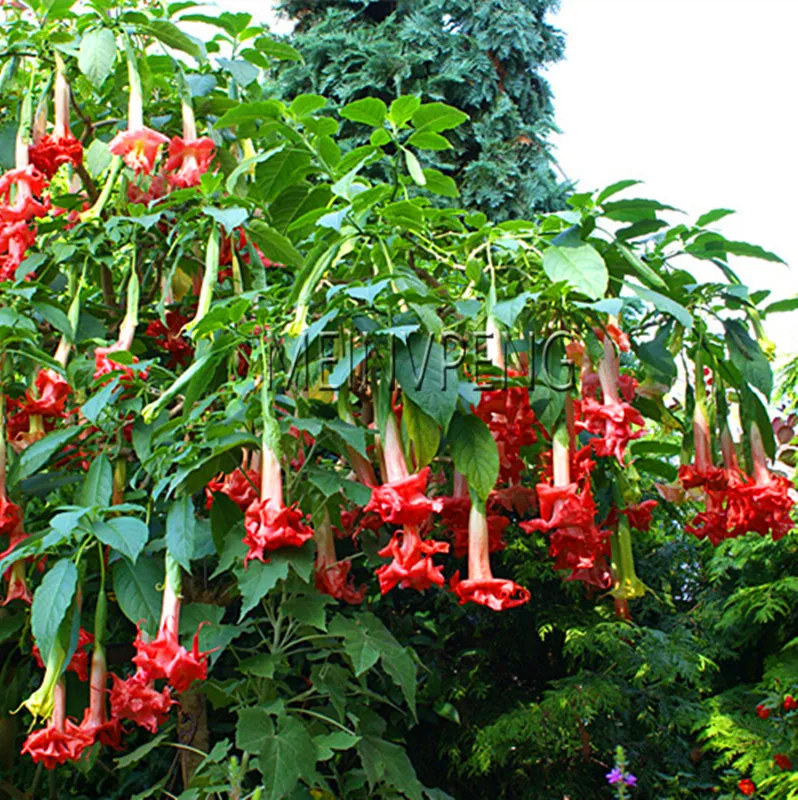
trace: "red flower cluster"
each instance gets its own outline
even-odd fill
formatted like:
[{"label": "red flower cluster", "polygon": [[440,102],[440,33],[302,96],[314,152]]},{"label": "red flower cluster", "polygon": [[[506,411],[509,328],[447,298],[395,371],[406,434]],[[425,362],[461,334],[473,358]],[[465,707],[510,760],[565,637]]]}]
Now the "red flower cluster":
[{"label": "red flower cluster", "polygon": [[83,146],[70,132],[66,132],[62,135],[52,134],[45,134],[34,144],[29,149],[30,162],[50,181],[61,166],[67,164],[71,164],[76,167],[82,165],[83,155]]},{"label": "red flower cluster", "polygon": [[430,471],[429,466],[416,473],[378,486],[373,489],[371,499],[364,509],[364,513],[374,512],[379,515],[384,523],[403,526],[418,526],[424,524],[433,512],[440,513],[443,508],[443,504],[440,499],[427,497],[425,493]]},{"label": "red flower cluster", "polygon": [[351,568],[351,561],[334,561],[330,564],[324,559],[318,557],[315,566],[315,586],[318,591],[350,604],[355,605],[362,603],[366,592],[366,586],[355,587],[353,578],[350,574]]},{"label": "red flower cluster", "polygon": [[137,673],[149,680],[166,679],[170,686],[179,692],[184,692],[196,680],[204,680],[207,676],[207,653],[199,653],[199,627],[194,637],[192,651],[188,651],[178,642],[175,624],[162,624],[157,637],[150,642],[146,642],[139,627],[135,644],[137,653],[132,659],[138,668]]},{"label": "red flower cluster", "polygon": [[755,711],[758,717],[764,720],[768,719],[770,715],[770,709],[761,704],[757,705]]},{"label": "red flower cluster", "polygon": [[42,437],[52,428],[56,419],[67,418],[66,403],[72,391],[67,381],[52,369],[47,368],[39,371],[34,382],[36,393],[28,389],[22,399],[9,398],[7,403],[10,413],[8,419],[8,440],[16,450],[20,450]]},{"label": "red flower cluster", "polygon": [[456,571],[450,580],[450,588],[457,595],[460,606],[470,602],[485,606],[495,611],[510,609],[528,603],[531,597],[529,590],[508,579],[495,578],[483,579],[470,579],[460,580],[460,571]]},{"label": "red flower cluster", "polygon": [[42,763],[46,769],[52,770],[57,766],[80,758],[85,749],[91,746],[94,740],[90,733],[70,720],[65,718],[60,725],[52,718],[46,727],[32,732],[27,738],[23,745],[21,753],[30,755],[34,763]]},{"label": "red flower cluster", "polygon": [[630,440],[641,438],[643,430],[632,431],[631,425],[644,426],[644,420],[641,414],[626,401],[616,400],[600,402],[588,397],[583,400],[580,405],[582,419],[576,423],[577,429],[586,431],[597,436],[590,441],[596,455],[606,457],[615,456],[623,465],[625,450]]},{"label": "red flower cluster", "polygon": [[[115,352],[119,352],[121,348],[117,342],[107,347],[97,347],[94,352],[95,360],[95,371],[92,377],[96,380],[112,373],[120,373],[120,384],[129,386],[133,382],[135,374],[131,366],[122,364],[109,358],[109,354]],[[138,363],[139,359],[135,356],[132,356],[132,363]],[[105,385],[113,379],[109,378],[100,385]],[[142,374],[142,378],[146,376],[146,371]]]},{"label": "red flower cluster", "polygon": [[131,721],[152,733],[156,733],[159,726],[165,722],[169,715],[171,706],[177,703],[172,699],[170,690],[167,685],[159,692],[154,687],[154,681],[148,678],[145,673],[138,671],[125,681],[112,674],[113,685],[109,695],[112,718]]},{"label": "red flower cluster", "polygon": [[252,559],[257,559],[264,563],[268,561],[267,553],[285,547],[300,547],[314,535],[312,529],[303,522],[304,516],[297,506],[286,507],[280,498],[275,499],[254,500],[245,512],[245,528],[246,534],[243,541],[248,545],[249,551],[245,557],[245,564]]},{"label": "red flower cluster", "polygon": [[739,781],[738,784],[738,789],[746,796],[751,796],[755,794],[756,790],[756,787],[752,780],[746,778]]},{"label": "red flower cluster", "polygon": [[174,136],[169,143],[169,155],[164,168],[167,173],[167,181],[172,188],[188,188],[199,185],[201,176],[208,171],[216,149],[214,142],[208,137],[189,140]]},{"label": "red flower cluster", "polygon": [[246,474],[239,468],[228,474],[219,476],[208,483],[205,489],[206,497],[206,507],[209,511],[213,505],[214,493],[224,494],[240,507],[242,512],[246,512],[249,507],[259,499],[259,488],[261,481],[261,473],[255,469],[246,469]]},{"label": "red flower cluster", "polygon": [[409,524],[394,533],[389,543],[377,553],[381,556],[393,559],[390,563],[379,567],[376,572],[379,581],[381,593],[385,594],[398,585],[401,589],[411,588],[421,591],[428,589],[434,584],[440,586],[444,585],[443,567],[434,565],[430,555],[449,552],[449,543],[435,540],[423,540],[415,525]]},{"label": "red flower cluster", "polygon": [[167,311],[165,316],[166,324],[159,320],[151,321],[145,331],[146,335],[154,338],[157,346],[171,354],[166,366],[170,369],[175,369],[179,366],[183,366],[193,359],[194,351],[193,347],[182,334],[182,329],[189,319],[174,311]]},{"label": "red flower cluster", "polygon": [[786,695],[783,704],[783,708],[785,712],[789,712],[794,711],[798,708],[798,702],[794,699],[792,695]]},{"label": "red flower cluster", "polygon": [[50,200],[43,196],[47,183],[47,176],[32,165],[11,170],[0,177],[0,281],[14,280],[17,269],[24,260],[26,251],[35,242],[36,226],[32,221],[36,218],[46,216],[50,209]]},{"label": "red flower cluster", "polygon": [[529,534],[539,530],[550,534],[549,554],[555,558],[554,568],[571,570],[567,580],[580,580],[603,589],[608,589],[612,581],[606,558],[609,554],[609,531],[599,530],[595,522],[596,508],[589,481],[571,483],[565,486],[552,486],[548,484],[538,484],[537,488],[540,507],[541,519],[521,523],[521,528]]},{"label": "red flower cluster", "polygon": [[[524,387],[508,387],[501,389],[483,392],[474,413],[487,424],[497,445],[500,461],[499,483],[516,484],[527,467],[520,455],[521,448],[535,444],[538,440],[539,424],[530,406],[528,389]],[[522,371],[508,369],[506,375],[510,378],[525,377]]]},{"label": "red flower cluster", "polygon": [[[453,553],[456,558],[466,557],[468,553],[468,533],[469,515],[471,506],[470,497],[440,497],[443,507],[440,515],[443,528],[453,535]],[[487,514],[489,538],[489,552],[498,552],[505,549],[504,532],[511,522],[510,518],[500,513],[499,502],[494,493],[488,498],[487,509]]]}]

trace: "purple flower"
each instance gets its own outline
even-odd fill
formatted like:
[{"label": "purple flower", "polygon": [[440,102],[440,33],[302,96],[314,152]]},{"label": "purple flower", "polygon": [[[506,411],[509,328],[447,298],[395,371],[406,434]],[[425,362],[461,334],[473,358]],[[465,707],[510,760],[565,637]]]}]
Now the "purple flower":
[{"label": "purple flower", "polygon": [[635,786],[637,781],[637,777],[630,773],[630,774],[626,775],[624,779],[625,784],[629,786]]},{"label": "purple flower", "polygon": [[624,779],[623,773],[620,768],[614,767],[610,772],[606,774],[606,778],[609,784],[616,784],[622,782]]}]

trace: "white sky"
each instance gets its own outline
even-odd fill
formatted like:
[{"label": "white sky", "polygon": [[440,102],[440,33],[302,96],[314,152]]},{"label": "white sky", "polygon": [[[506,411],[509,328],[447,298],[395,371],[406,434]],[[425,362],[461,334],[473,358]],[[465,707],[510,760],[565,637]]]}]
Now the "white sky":
[{"label": "white sky", "polygon": [[[566,59],[547,71],[555,96],[556,121],[563,133],[553,138],[560,166],[584,190],[598,189],[624,177],[645,180],[645,185],[628,191],[640,196],[652,197],[687,211],[690,220],[711,208],[724,207],[738,211],[716,225],[728,238],[753,242],[777,253],[794,268],[739,258],[733,266],[752,289],[771,289],[775,300],[798,293],[798,238],[795,231],[798,208],[798,155],[796,87],[798,83],[798,0],[562,0],[561,10],[549,20],[566,33]],[[766,326],[780,353],[798,352],[798,312],[774,315]],[[221,8],[252,13],[255,18],[273,20],[271,0],[217,0]],[[706,279],[716,279],[715,271],[702,273]]]}]

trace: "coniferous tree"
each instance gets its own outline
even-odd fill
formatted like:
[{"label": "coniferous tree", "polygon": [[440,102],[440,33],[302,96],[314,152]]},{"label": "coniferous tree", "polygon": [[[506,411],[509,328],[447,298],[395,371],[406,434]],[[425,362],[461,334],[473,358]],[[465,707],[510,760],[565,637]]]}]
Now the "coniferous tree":
[{"label": "coniferous tree", "polygon": [[[317,92],[343,105],[366,96],[378,96],[389,102],[398,94],[417,94],[425,101],[442,101],[465,111],[471,119],[451,136],[455,149],[428,154],[428,164],[448,172],[460,185],[463,205],[499,220],[562,207],[565,187],[557,177],[546,138],[554,126],[551,90],[541,73],[544,66],[563,57],[564,36],[545,21],[546,13],[557,6],[557,0],[313,0],[283,0],[278,7],[297,22],[292,44],[302,53],[305,62],[285,68],[280,77],[282,91],[289,97],[303,91]],[[352,145],[363,144],[359,127],[352,126]]]}]

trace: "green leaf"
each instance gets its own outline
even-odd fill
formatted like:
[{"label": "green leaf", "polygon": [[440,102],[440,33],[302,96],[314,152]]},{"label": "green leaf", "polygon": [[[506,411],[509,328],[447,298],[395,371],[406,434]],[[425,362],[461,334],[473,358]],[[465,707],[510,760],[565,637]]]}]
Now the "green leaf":
[{"label": "green leaf", "polygon": [[210,207],[202,207],[203,213],[210,217],[224,227],[225,231],[229,234],[236,228],[242,225],[249,217],[249,213],[246,209],[237,207],[229,207],[221,209]]},{"label": "green leaf", "polygon": [[798,296],[770,303],[765,309],[763,313],[768,314],[798,310]]},{"label": "green leaf", "polygon": [[70,559],[61,559],[46,573],[33,598],[31,613],[31,628],[35,642],[39,648],[42,659],[45,663],[58,633],[59,628],[64,619],[71,604],[77,587],[78,577],[77,569]]},{"label": "green leaf", "polygon": [[443,136],[437,133],[429,131],[415,133],[409,137],[406,143],[422,150],[427,150],[440,151],[452,149],[452,144]]},{"label": "green leaf", "polygon": [[594,300],[601,298],[606,292],[609,278],[606,265],[601,255],[590,244],[582,244],[574,247],[564,247],[553,245],[545,250],[543,258],[543,269],[548,278],[554,283],[566,281],[575,289]]},{"label": "green leaf", "polygon": [[656,309],[673,317],[686,328],[690,329],[693,325],[693,318],[689,311],[680,304],[666,296],[652,290],[633,284],[627,282],[627,285],[643,300],[652,304]]},{"label": "green leaf", "polygon": [[422,171],[426,181],[425,188],[429,191],[442,196],[453,198],[459,197],[459,190],[456,183],[453,178],[443,174],[439,170],[427,168]]},{"label": "green leaf", "polygon": [[729,215],[735,213],[733,210],[721,208],[716,208],[700,216],[696,222],[696,226],[703,227],[724,218]]},{"label": "green leaf", "polygon": [[403,392],[423,411],[445,429],[456,408],[459,386],[459,380],[456,369],[446,369],[445,353],[443,347],[430,337],[417,335],[410,338],[409,345],[399,344],[396,349],[396,375]]},{"label": "green leaf", "polygon": [[325,420],[324,427],[341,437],[347,445],[351,447],[364,457],[368,457],[366,450],[366,445],[365,430],[361,427],[352,424],[340,419],[335,419],[331,420]]},{"label": "green leaf", "polygon": [[316,749],[311,736],[304,724],[291,716],[279,722],[279,732],[267,734],[259,752],[259,766],[263,776],[264,800],[279,800],[289,794],[301,777],[311,778],[315,774],[316,760]]},{"label": "green leaf", "polygon": [[362,123],[376,128],[382,126],[386,118],[387,110],[385,103],[381,100],[377,98],[364,98],[345,105],[339,112],[339,116],[352,121]]},{"label": "green leaf", "polygon": [[405,750],[400,746],[373,736],[365,736],[357,743],[357,751],[361,758],[368,782],[371,789],[378,783],[382,781],[394,788],[410,800],[422,800],[422,787],[416,776],[414,768]]},{"label": "green leaf", "polygon": [[136,625],[143,620],[144,627],[150,634],[154,634],[159,620],[161,608],[161,595],[157,587],[164,582],[163,560],[143,557],[134,565],[123,557],[114,563],[112,573],[114,593],[120,608],[129,621]]},{"label": "green leaf", "polygon": [[13,464],[8,476],[9,483],[13,486],[34,474],[49,461],[52,456],[61,451],[64,446],[75,438],[81,432],[81,427],[74,426],[65,429],[52,432],[25,448]]},{"label": "green leaf", "polygon": [[359,676],[375,665],[380,657],[381,651],[376,642],[371,638],[369,630],[365,624],[366,613],[355,618],[349,618],[339,615],[334,618],[329,626],[329,631],[332,635],[344,637],[344,650],[352,663],[355,675]]},{"label": "green leaf", "polygon": [[668,286],[664,280],[630,248],[620,242],[616,242],[616,246],[626,260],[633,268],[641,279],[645,282],[658,288],[667,290]]},{"label": "green leaf", "polygon": [[95,536],[102,542],[128,558],[131,562],[135,564],[149,537],[149,531],[147,525],[142,521],[133,517],[115,517],[103,521],[97,520],[92,523],[91,528]]},{"label": "green leaf", "polygon": [[95,457],[87,474],[82,487],[80,497],[80,505],[87,507],[104,507],[110,504],[113,488],[113,474],[110,462],[104,454]]},{"label": "green leaf", "polygon": [[265,162],[258,165],[256,170],[255,193],[260,202],[271,202],[285,189],[303,178],[309,170],[311,162],[311,157],[308,153],[301,151],[288,149],[280,152]]},{"label": "green leaf", "polygon": [[598,196],[596,199],[596,204],[600,205],[611,196],[625,189],[638,184],[642,181],[631,179],[626,179],[614,183],[605,188]]},{"label": "green leaf", "polygon": [[725,339],[731,361],[739,370],[745,380],[761,392],[769,401],[773,386],[773,376],[770,364],[756,340],[750,337],[743,324],[737,320],[724,320],[724,326],[726,333]]},{"label": "green leaf", "polygon": [[168,511],[166,522],[166,543],[168,551],[187,572],[191,572],[191,562],[195,547],[195,541],[196,523],[193,504],[190,497],[185,496],[173,502]]},{"label": "green leaf", "polygon": [[528,292],[523,292],[516,297],[496,303],[493,307],[492,312],[492,316],[508,328],[512,329],[518,317],[526,306],[527,302],[532,295]]},{"label": "green leaf", "polygon": [[96,90],[100,89],[113,68],[116,56],[116,44],[115,37],[112,31],[106,28],[102,28],[87,32],[82,38],[78,55],[78,64],[79,68]]},{"label": "green leaf", "polygon": [[217,129],[233,126],[264,119],[276,119],[280,116],[282,105],[278,101],[269,100],[238,104],[230,109],[217,120],[214,126]]},{"label": "green leaf", "polygon": [[270,737],[274,736],[274,726],[269,713],[263,708],[255,707],[253,708],[243,708],[239,710],[236,728],[236,747],[243,751],[255,754],[259,753]]},{"label": "green leaf", "polygon": [[302,623],[316,628],[323,631],[327,631],[326,612],[326,606],[334,603],[333,598],[324,594],[316,593],[308,595],[299,595],[290,597],[283,602],[282,607],[286,614]]},{"label": "green leaf", "polygon": [[411,118],[420,105],[420,98],[410,95],[406,95],[397,98],[392,102],[388,114],[390,121],[398,128],[404,126]]},{"label": "green leaf", "polygon": [[299,118],[309,115],[318,110],[324,108],[327,103],[326,98],[315,94],[303,94],[294,98],[289,107],[289,111],[294,117]]},{"label": "green leaf", "polygon": [[115,760],[117,767],[121,769],[131,766],[139,762],[160,745],[167,737],[167,733],[161,733],[156,736],[133,751]]},{"label": "green leaf", "polygon": [[435,102],[421,105],[412,116],[412,123],[417,131],[432,132],[439,132],[455,128],[468,120],[468,115],[457,109],[440,102]]},{"label": "green leaf", "polygon": [[256,41],[256,46],[260,51],[269,56],[278,60],[287,61],[295,61],[300,62],[303,60],[301,54],[294,48],[284,42],[280,42],[264,37],[259,37]]},{"label": "green leaf", "polygon": [[249,611],[257,605],[264,596],[276,585],[279,580],[284,580],[288,574],[288,561],[284,558],[278,557],[280,553],[271,553],[269,562],[264,564],[257,560],[252,560],[248,562],[247,566],[236,569],[238,580],[238,585],[242,600],[242,606],[239,617],[239,623],[243,620]]},{"label": "green leaf", "polygon": [[678,209],[655,200],[634,198],[603,204],[604,216],[613,220],[632,223],[644,220],[656,220],[656,211],[678,211]]},{"label": "green leaf", "polygon": [[440,430],[438,424],[424,412],[408,397],[404,400],[402,420],[407,429],[415,457],[415,467],[420,469],[430,464],[437,453],[440,443]]},{"label": "green leaf", "polygon": [[249,233],[264,253],[271,261],[294,267],[301,267],[304,263],[303,257],[296,249],[289,239],[278,231],[261,220],[254,220],[248,228]]},{"label": "green leaf", "polygon": [[474,489],[481,500],[485,501],[495,485],[498,478],[499,468],[499,458],[497,446],[486,424],[476,416],[457,414],[452,420],[449,431],[449,437],[454,465],[459,472],[464,475],[470,487]]},{"label": "green leaf", "polygon": [[426,178],[417,158],[410,150],[404,149],[404,155],[409,174],[415,183],[420,186],[424,186],[426,183]]},{"label": "green leaf", "polygon": [[192,56],[198,61],[204,61],[206,53],[203,44],[196,39],[187,35],[173,23],[166,20],[151,20],[146,24],[140,25],[139,28],[143,33],[151,35],[168,47],[182,51]]}]

